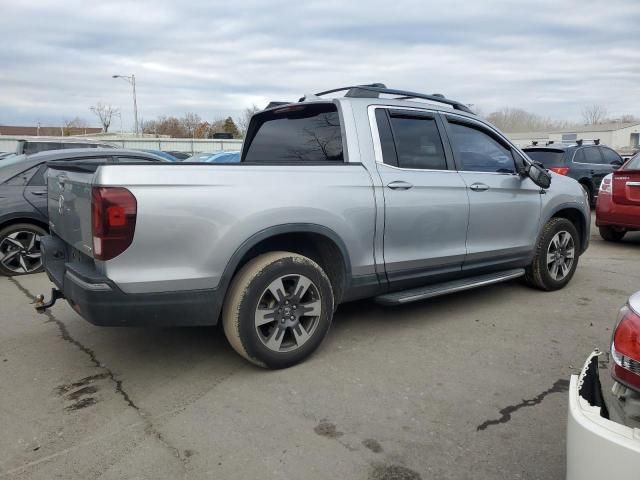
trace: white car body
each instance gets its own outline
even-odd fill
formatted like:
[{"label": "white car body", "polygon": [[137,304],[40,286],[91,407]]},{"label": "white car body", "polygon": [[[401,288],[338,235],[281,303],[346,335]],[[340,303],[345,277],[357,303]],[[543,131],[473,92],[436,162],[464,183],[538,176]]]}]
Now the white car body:
[{"label": "white car body", "polygon": [[610,479],[621,480],[640,480],[640,429],[630,427],[603,417],[601,405],[593,404],[587,399],[591,396],[586,390],[590,386],[600,391],[600,384],[598,378],[598,357],[601,353],[596,350],[589,357],[585,363],[580,375],[572,375],[570,380],[567,437],[567,463],[566,480]]}]

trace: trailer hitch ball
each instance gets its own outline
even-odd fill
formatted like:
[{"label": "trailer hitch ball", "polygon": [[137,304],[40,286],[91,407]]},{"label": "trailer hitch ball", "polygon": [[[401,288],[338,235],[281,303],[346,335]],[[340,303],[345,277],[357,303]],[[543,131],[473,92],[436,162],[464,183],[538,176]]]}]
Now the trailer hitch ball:
[{"label": "trailer hitch ball", "polygon": [[56,303],[57,299],[65,299],[63,292],[55,288],[52,288],[51,293],[51,297],[49,301],[45,301],[44,295],[40,294],[35,297],[33,302],[35,310],[39,313],[44,313],[47,309],[51,307]]}]

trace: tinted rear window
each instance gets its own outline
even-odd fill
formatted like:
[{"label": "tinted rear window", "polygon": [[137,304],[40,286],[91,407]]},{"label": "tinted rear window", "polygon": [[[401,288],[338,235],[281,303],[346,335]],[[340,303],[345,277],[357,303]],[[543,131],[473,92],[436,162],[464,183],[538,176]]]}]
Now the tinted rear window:
[{"label": "tinted rear window", "polygon": [[564,157],[565,153],[563,150],[551,149],[524,149],[525,153],[533,160],[539,162],[546,168],[561,166],[564,164]]},{"label": "tinted rear window", "polygon": [[343,161],[343,147],[339,116],[335,104],[316,104],[314,105],[300,105],[273,110],[255,116],[250,127],[247,150],[243,162],[300,162]]}]

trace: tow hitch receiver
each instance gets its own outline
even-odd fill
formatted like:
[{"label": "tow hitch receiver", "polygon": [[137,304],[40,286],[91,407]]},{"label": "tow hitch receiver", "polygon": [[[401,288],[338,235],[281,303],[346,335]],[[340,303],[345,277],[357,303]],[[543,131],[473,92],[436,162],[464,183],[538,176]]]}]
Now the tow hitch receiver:
[{"label": "tow hitch receiver", "polygon": [[57,299],[65,299],[63,292],[55,288],[52,288],[51,293],[51,299],[45,303],[44,299],[44,295],[40,294],[35,297],[34,302],[34,307],[38,313],[45,313],[46,310],[51,307],[55,304]]}]

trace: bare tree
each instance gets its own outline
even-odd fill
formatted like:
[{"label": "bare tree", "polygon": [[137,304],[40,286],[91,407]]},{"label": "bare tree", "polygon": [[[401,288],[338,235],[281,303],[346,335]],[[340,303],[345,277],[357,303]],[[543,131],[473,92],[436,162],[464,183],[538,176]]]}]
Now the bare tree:
[{"label": "bare tree", "polygon": [[66,136],[85,133],[85,129],[89,126],[87,121],[77,116],[71,119],[67,118],[63,118],[63,135]]},{"label": "bare tree", "polygon": [[517,108],[506,107],[498,111],[488,114],[486,119],[502,130],[508,132],[523,132],[542,131],[568,127],[568,122],[553,120],[549,118],[545,118],[533,113]]},{"label": "bare tree", "polygon": [[188,136],[188,137],[195,138],[195,133],[202,121],[199,115],[189,112],[191,113],[186,113],[181,121]]},{"label": "bare tree", "polygon": [[608,113],[606,107],[597,104],[593,104],[582,109],[582,114],[585,124],[589,125],[593,125],[601,123],[605,120]]},{"label": "bare tree", "polygon": [[235,122],[240,134],[243,139],[246,134],[247,129],[252,116],[261,109],[254,104],[251,107],[247,108],[243,111],[242,115],[237,118]]},{"label": "bare tree", "polygon": [[96,115],[99,119],[104,133],[107,133],[112,120],[112,116],[119,114],[119,109],[115,108],[110,105],[103,104],[102,102],[98,102],[95,106],[90,106],[90,111]]}]

